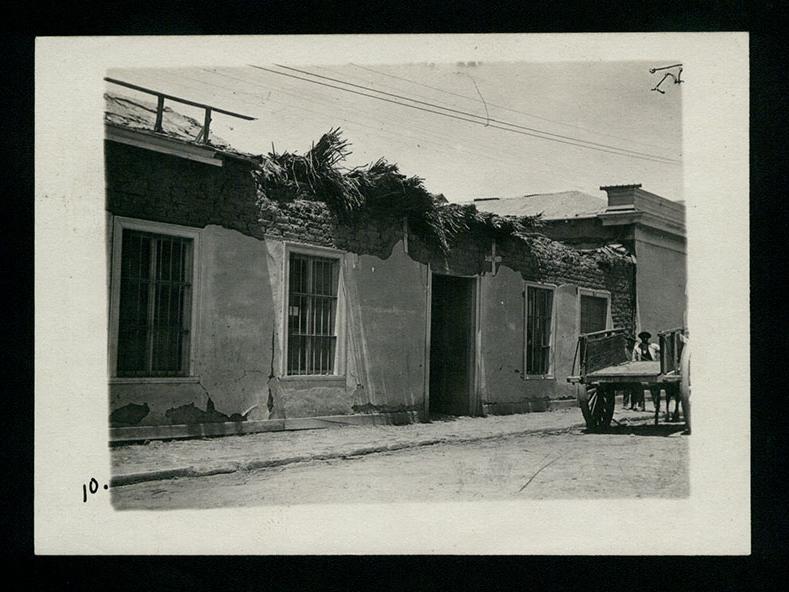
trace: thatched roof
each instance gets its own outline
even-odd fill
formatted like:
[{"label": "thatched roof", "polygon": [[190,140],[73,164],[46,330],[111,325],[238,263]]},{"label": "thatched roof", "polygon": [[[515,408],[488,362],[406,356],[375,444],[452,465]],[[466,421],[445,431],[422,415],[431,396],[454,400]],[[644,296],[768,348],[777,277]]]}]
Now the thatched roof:
[{"label": "thatched roof", "polygon": [[383,218],[406,219],[411,230],[431,244],[435,244],[445,253],[449,251],[453,242],[461,233],[472,232],[495,238],[503,238],[538,229],[541,224],[540,216],[501,216],[488,212],[481,212],[472,204],[449,204],[444,196],[432,194],[425,188],[421,177],[403,175],[396,164],[381,159],[362,167],[346,168],[341,165],[350,153],[349,144],[342,136],[342,131],[338,128],[325,133],[305,154],[271,152],[263,159],[263,163],[255,174],[261,197],[277,201],[311,200],[325,202],[342,220],[351,221],[357,216],[365,215]]},{"label": "thatched roof", "polygon": [[[343,138],[341,130],[337,128],[326,133],[303,154],[273,151],[264,156],[250,155],[237,151],[226,141],[212,133],[207,144],[223,152],[251,157],[258,195],[259,208],[268,209],[273,203],[318,202],[326,205],[340,220],[351,223],[358,218],[376,218],[394,222],[406,219],[410,231],[446,254],[462,234],[469,233],[497,240],[515,239],[527,243],[542,260],[559,257],[584,257],[584,260],[629,257],[626,253],[602,249],[585,252],[558,243],[538,233],[542,223],[541,215],[503,215],[489,211],[481,211],[473,204],[450,203],[443,194],[431,194],[425,187],[421,177],[402,175],[397,165],[382,158],[365,166],[349,168],[342,165],[351,153],[349,142]],[[110,125],[131,129],[142,133],[161,134],[183,142],[194,143],[202,127],[198,121],[165,106],[162,132],[153,132],[157,106],[151,102],[105,92],[105,122]]]}]

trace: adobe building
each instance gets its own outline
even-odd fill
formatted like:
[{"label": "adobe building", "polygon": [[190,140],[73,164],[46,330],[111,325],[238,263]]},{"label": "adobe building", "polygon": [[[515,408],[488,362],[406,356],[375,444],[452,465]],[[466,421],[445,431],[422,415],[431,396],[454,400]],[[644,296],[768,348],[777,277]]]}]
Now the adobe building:
[{"label": "adobe building", "polygon": [[[157,117],[157,104],[107,95],[105,153],[109,315],[109,364],[110,440],[125,441],[307,428],[350,423],[398,423],[427,420],[434,414],[477,415],[545,410],[552,399],[576,395],[566,377],[572,373],[578,333],[589,327],[634,329],[636,265],[623,246],[570,247],[541,235],[532,218],[495,216],[427,194],[418,179],[401,176],[392,165],[378,162],[359,173],[331,177],[333,184],[315,190],[291,175],[308,161],[292,155],[257,156],[238,152],[214,136],[197,141],[202,126],[166,107]],[[369,203],[352,216],[343,211],[336,187],[345,183],[366,188]],[[386,196],[374,201],[371,195],[388,183],[412,201]]]},{"label": "adobe building", "polygon": [[623,244],[636,257],[637,331],[646,330],[656,336],[659,331],[686,327],[686,285],[687,281],[685,211],[684,203],[672,201],[642,189],[640,184],[604,186],[599,188],[607,194],[606,200],[577,191],[530,195],[514,198],[484,198],[473,200],[478,209],[502,215],[534,215],[542,213],[546,223],[543,232],[553,239],[583,249],[593,248],[610,243]]}]

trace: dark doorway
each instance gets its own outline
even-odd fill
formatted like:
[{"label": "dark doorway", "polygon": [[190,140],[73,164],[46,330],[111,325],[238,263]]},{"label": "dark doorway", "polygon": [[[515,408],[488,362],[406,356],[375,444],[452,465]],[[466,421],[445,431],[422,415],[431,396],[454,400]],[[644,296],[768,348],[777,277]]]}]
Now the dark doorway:
[{"label": "dark doorway", "polygon": [[459,277],[433,274],[432,279],[430,358],[430,375],[429,408],[430,414],[459,415],[474,415],[477,411],[472,404],[472,393],[474,358],[474,320],[475,316],[474,295],[474,278]]}]

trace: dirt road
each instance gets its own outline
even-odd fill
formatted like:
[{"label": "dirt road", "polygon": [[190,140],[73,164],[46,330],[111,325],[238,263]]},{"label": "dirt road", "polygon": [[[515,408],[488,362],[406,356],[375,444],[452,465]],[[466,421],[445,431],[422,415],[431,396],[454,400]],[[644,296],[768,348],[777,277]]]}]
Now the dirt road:
[{"label": "dirt road", "polygon": [[604,434],[590,434],[580,429],[514,436],[469,443],[442,444],[394,452],[303,463],[277,468],[221,475],[143,483],[112,488],[113,505],[117,509],[162,509],[321,503],[416,501],[465,501],[526,498],[596,498],[683,497],[689,494],[688,457],[688,437],[681,434],[682,425],[651,426],[646,420],[635,425],[616,426]]}]

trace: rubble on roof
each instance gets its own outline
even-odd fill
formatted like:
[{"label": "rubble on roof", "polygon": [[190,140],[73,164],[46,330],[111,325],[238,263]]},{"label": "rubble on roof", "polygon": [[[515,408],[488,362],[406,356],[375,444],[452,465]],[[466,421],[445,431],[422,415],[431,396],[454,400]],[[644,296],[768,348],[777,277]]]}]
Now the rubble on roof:
[{"label": "rubble on roof", "polygon": [[[341,165],[350,153],[350,145],[342,136],[341,129],[335,128],[326,133],[303,154],[272,151],[264,157],[255,157],[256,163],[252,171],[258,193],[258,207],[262,211],[276,207],[276,203],[287,203],[290,207],[328,209],[340,219],[348,223],[363,217],[385,219],[391,222],[407,221],[410,231],[447,254],[461,234],[470,233],[496,240],[514,239],[528,244],[538,260],[575,260],[579,263],[602,262],[632,258],[620,244],[582,251],[552,240],[538,232],[543,223],[541,215],[502,215],[489,211],[480,211],[473,203],[461,204],[449,202],[443,194],[432,194],[425,187],[421,177],[402,175],[397,165],[382,158],[365,166],[348,168]],[[105,123],[147,133],[153,133],[157,107],[151,102],[105,93],[106,108]],[[165,106],[161,134],[186,142],[194,143],[202,127],[196,120]],[[235,150],[225,141],[212,133],[209,142],[212,147],[229,153],[244,154]]]},{"label": "rubble on roof", "polygon": [[202,130],[203,125],[193,118],[174,110],[165,104],[163,111],[162,126],[162,132],[154,132],[157,107],[155,102],[129,97],[114,93],[104,93],[105,111],[104,120],[106,124],[152,134],[164,136],[187,143],[199,145],[207,145],[215,149],[231,154],[253,157],[254,155],[244,153],[233,148],[230,143],[218,136],[212,130],[206,144],[198,143],[196,139]]},{"label": "rubble on roof", "polygon": [[264,159],[258,170],[254,172],[260,196],[264,199],[288,202],[302,200],[323,201],[344,221],[353,222],[354,218],[365,215],[395,220],[406,218],[411,231],[446,253],[459,235],[465,232],[476,232],[492,238],[502,238],[516,233],[534,230],[540,226],[540,216],[501,216],[491,213],[478,211],[474,205],[449,203],[444,196],[431,194],[425,187],[421,178],[402,174],[397,165],[382,158],[368,165],[349,169],[341,165],[350,153],[349,144],[343,137],[341,130],[337,128],[326,133],[303,154],[271,151]]},{"label": "rubble on roof", "polygon": [[534,215],[542,212],[544,220],[573,218],[594,215],[605,210],[607,204],[607,200],[579,191],[565,191],[554,193],[530,194],[517,197],[503,198],[478,198],[473,201],[479,209],[492,212],[501,215]]},{"label": "rubble on roof", "polygon": [[551,239],[544,235],[533,233],[529,234],[517,233],[515,238],[526,243],[531,251],[535,253],[535,257],[538,263],[545,265],[557,261],[579,265],[609,265],[619,262],[635,263],[635,258],[622,244],[612,244],[590,249],[578,249]]}]

